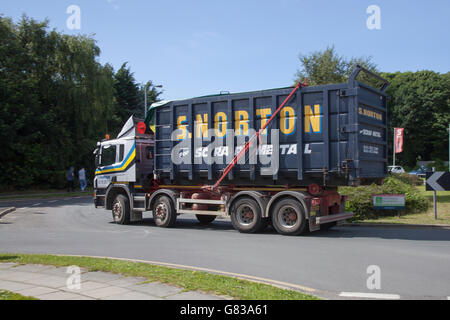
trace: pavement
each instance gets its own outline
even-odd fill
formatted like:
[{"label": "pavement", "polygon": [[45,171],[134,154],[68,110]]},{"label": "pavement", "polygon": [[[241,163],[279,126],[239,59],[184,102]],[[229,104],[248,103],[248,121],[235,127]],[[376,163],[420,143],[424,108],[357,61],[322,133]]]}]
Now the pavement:
[{"label": "pavement", "polygon": [[[34,265],[30,264],[22,265],[14,263],[0,263],[0,289],[6,290],[42,300],[223,300],[228,298],[195,291],[185,291],[178,287],[155,282],[145,283],[146,279],[138,277],[126,277],[122,275],[104,272],[90,272],[84,268],[74,269],[44,265]],[[80,271],[79,276],[76,271]]]},{"label": "pavement", "polygon": [[[1,203],[5,206],[17,209],[0,220],[0,252],[100,256],[139,260],[209,271],[227,275],[238,275],[276,285],[304,289],[307,293],[330,299],[340,299],[373,297],[403,299],[447,299],[450,295],[450,230],[443,228],[407,228],[400,226],[339,226],[327,231],[319,231],[296,237],[287,237],[277,234],[271,227],[259,234],[243,234],[236,231],[228,220],[217,220],[209,225],[201,225],[193,215],[182,215],[178,217],[175,227],[167,229],[156,227],[150,213],[144,213],[144,221],[128,225],[118,225],[113,223],[111,212],[94,208],[92,197],[78,197],[74,198],[29,200]],[[368,286],[373,275],[374,266],[379,267],[379,287]]]}]

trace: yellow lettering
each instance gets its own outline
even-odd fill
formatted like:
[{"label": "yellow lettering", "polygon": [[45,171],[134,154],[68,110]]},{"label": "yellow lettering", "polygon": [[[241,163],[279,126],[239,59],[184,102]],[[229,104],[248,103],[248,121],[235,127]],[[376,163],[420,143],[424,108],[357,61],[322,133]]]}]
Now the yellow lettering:
[{"label": "yellow lettering", "polygon": [[197,138],[206,137],[208,136],[208,114],[204,114],[204,122],[201,115],[197,113],[196,117],[196,121],[195,125],[196,129],[196,136]]},{"label": "yellow lettering", "polygon": [[306,133],[310,133],[312,128],[312,132],[314,133],[318,132],[319,134],[321,131],[321,107],[319,104],[315,104],[317,105],[314,105],[314,112],[309,104],[304,107],[305,108],[304,117],[305,115],[305,120],[304,124],[305,130]]},{"label": "yellow lettering", "polygon": [[[244,135],[248,135],[248,131],[249,127],[248,120],[249,119],[248,112],[243,110],[239,110],[241,111],[235,111],[235,125],[236,135],[241,135],[243,130]],[[241,132],[241,128],[243,129],[242,131]]]},{"label": "yellow lettering", "polygon": [[287,106],[280,110],[280,129],[282,133],[287,135],[291,134],[295,131],[296,121],[296,117],[295,112],[293,108],[289,106]]},{"label": "yellow lettering", "polygon": [[179,116],[177,120],[177,128],[183,131],[178,135],[177,136],[177,140],[182,140],[186,138],[187,132],[187,126],[186,121],[187,123],[187,117],[185,116]]},{"label": "yellow lettering", "polygon": [[358,113],[365,116],[382,121],[383,117],[381,113],[380,113],[359,107],[358,110],[359,110]]},{"label": "yellow lettering", "polygon": [[[269,118],[272,113],[271,108],[265,108],[263,109],[257,109],[255,114],[261,118],[261,128],[266,124]],[[263,129],[265,130],[261,133],[263,134],[267,134],[267,129]]]},{"label": "yellow lettering", "polygon": [[217,113],[216,113],[214,121],[215,123],[215,133],[217,137],[223,137],[226,135],[227,125],[227,115],[223,112],[219,112]]}]

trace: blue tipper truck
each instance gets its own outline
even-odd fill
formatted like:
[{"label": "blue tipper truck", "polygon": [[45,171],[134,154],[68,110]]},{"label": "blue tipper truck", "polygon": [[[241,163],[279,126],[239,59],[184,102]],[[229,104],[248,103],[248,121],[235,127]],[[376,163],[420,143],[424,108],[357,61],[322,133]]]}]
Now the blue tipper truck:
[{"label": "blue tipper truck", "polygon": [[[151,211],[156,225],[162,227],[174,227],[178,214],[193,213],[202,224],[211,223],[218,216],[229,217],[235,229],[248,233],[259,232],[270,224],[282,235],[297,235],[309,230],[326,229],[353,216],[351,212],[345,212],[345,197],[338,194],[337,186],[354,186],[373,183],[381,183],[387,172],[387,114],[386,110],[388,81],[358,65],[345,83],[309,87],[299,84],[295,87],[242,93],[213,95],[184,100],[159,102],[151,106],[145,120],[130,118],[116,139],[100,141],[95,151],[97,168],[94,183],[94,201],[96,207],[111,210],[115,223],[124,224],[141,220],[143,211]],[[380,87],[374,88],[356,79],[362,73],[379,81]]]}]

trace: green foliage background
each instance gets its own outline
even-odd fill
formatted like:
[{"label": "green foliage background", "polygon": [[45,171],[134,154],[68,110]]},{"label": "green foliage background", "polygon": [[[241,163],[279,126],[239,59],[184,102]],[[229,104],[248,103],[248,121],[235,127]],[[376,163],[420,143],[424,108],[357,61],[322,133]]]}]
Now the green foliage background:
[{"label": "green foliage background", "polygon": [[392,174],[386,179],[382,185],[377,185],[373,184],[368,186],[350,187],[340,187],[339,192],[343,195],[348,195],[348,200],[346,204],[346,210],[350,211],[355,213],[354,220],[361,220],[367,218],[377,218],[381,214],[390,215],[399,213],[394,210],[385,210],[381,211],[373,209],[373,195],[380,194],[404,194],[406,205],[405,213],[416,213],[428,210],[429,202],[420,192],[415,186],[419,183],[412,178],[411,179],[405,175]]},{"label": "green foliage background", "polygon": [[[75,36],[62,34],[48,28],[48,21],[40,22],[24,17],[17,23],[0,15],[0,139],[2,146],[0,166],[0,189],[26,188],[31,186],[52,187],[63,187],[66,182],[66,171],[70,165],[78,169],[84,165],[91,180],[93,171],[93,158],[92,154],[97,142],[108,133],[115,137],[126,119],[133,115],[143,117],[144,110],[143,95],[144,86],[136,84],[132,73],[125,63],[116,73],[110,64],[101,65],[98,61],[100,50],[94,39],[86,36]],[[149,80],[148,85],[150,103],[154,102],[159,94]]]}]

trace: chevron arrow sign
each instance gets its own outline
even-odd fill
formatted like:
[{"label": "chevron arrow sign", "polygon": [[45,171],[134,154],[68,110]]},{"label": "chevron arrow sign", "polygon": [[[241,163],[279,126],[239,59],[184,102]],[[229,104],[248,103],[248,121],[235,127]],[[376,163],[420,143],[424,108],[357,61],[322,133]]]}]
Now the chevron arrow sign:
[{"label": "chevron arrow sign", "polygon": [[450,190],[450,172],[433,172],[431,173],[427,173],[426,188],[427,191],[446,191]]}]

